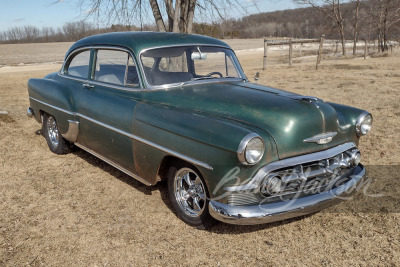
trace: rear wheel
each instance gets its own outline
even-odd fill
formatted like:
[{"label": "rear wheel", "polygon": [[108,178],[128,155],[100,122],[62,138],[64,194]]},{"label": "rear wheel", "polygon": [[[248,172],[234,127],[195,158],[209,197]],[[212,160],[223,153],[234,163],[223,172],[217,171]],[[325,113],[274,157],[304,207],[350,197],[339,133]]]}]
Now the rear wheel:
[{"label": "rear wheel", "polygon": [[50,115],[46,114],[43,114],[43,126],[42,131],[50,150],[54,153],[59,154],[66,154],[70,152],[71,144],[66,140],[62,137],[58,129],[57,123],[54,117]]},{"label": "rear wheel", "polygon": [[203,180],[198,172],[192,166],[185,164],[179,164],[176,166],[171,168],[168,175],[168,187],[169,197],[173,207],[176,212],[178,217],[188,224],[199,229],[205,229],[211,226],[217,221],[209,215],[208,204],[209,202],[207,189]]}]

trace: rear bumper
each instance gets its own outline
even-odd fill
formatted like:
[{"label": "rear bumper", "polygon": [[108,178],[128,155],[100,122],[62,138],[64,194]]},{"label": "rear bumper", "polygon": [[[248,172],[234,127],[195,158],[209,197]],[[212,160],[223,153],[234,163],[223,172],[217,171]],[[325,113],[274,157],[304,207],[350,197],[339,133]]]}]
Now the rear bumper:
[{"label": "rear bumper", "polygon": [[33,118],[34,117],[34,113],[33,109],[29,107],[27,110],[27,113],[26,113],[29,118]]},{"label": "rear bumper", "polygon": [[360,163],[355,169],[350,180],[338,187],[322,193],[295,199],[289,201],[285,201],[267,204],[262,204],[250,206],[233,206],[214,201],[210,201],[209,206],[209,212],[214,218],[220,221],[231,224],[246,225],[263,224],[287,219],[313,213],[334,205],[344,200],[352,195],[357,191],[358,187],[363,181],[366,174],[365,168]]}]

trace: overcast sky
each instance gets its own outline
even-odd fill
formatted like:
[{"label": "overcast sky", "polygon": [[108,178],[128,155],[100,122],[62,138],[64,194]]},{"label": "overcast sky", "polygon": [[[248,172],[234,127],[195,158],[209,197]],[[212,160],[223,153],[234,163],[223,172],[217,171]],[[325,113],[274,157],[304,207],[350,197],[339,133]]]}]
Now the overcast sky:
[{"label": "overcast sky", "polygon": [[[22,26],[29,25],[36,26],[40,28],[44,26],[57,28],[65,23],[83,19],[85,10],[81,11],[76,8],[74,0],[60,0],[58,4],[52,4],[56,0],[0,0],[0,30],[2,31],[14,26]],[[292,0],[256,0],[259,10],[263,12],[288,9],[297,7]],[[247,11],[250,13],[258,13],[258,9],[252,8]],[[250,2],[255,0],[239,0],[245,2]],[[240,17],[240,14],[233,14],[233,17]]]}]

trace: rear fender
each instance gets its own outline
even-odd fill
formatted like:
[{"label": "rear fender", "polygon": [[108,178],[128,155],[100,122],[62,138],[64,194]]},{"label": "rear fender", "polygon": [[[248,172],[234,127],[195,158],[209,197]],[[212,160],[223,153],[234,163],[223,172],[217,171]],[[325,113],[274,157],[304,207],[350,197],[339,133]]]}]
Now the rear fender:
[{"label": "rear fender", "polygon": [[78,121],[78,117],[76,114],[76,102],[77,92],[72,92],[72,90],[58,81],[52,79],[48,79],[30,79],[28,82],[28,91],[30,99],[30,106],[34,111],[35,118],[39,121],[41,120],[40,116],[42,112],[53,115],[56,119],[60,132],[63,134],[67,133],[69,129],[69,121]]}]

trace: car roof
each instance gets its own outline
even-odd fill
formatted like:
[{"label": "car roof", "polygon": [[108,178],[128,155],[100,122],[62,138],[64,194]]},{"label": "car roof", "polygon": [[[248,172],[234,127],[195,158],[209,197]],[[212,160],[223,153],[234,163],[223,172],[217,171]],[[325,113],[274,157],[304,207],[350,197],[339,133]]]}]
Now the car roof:
[{"label": "car roof", "polygon": [[98,45],[111,46],[118,46],[130,49],[137,55],[141,51],[146,49],[165,46],[186,45],[194,45],[198,44],[203,45],[215,45],[230,48],[226,43],[217,39],[205,36],[192,34],[185,34],[165,32],[114,32],[112,33],[107,33],[95,35],[81,39],[71,46],[66,55],[67,56],[74,50],[81,47]]}]

